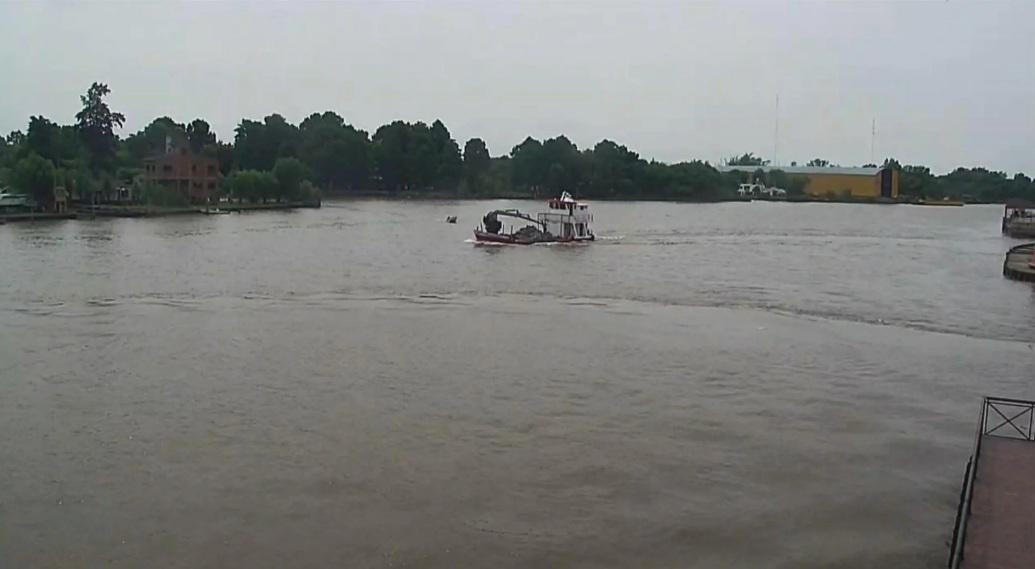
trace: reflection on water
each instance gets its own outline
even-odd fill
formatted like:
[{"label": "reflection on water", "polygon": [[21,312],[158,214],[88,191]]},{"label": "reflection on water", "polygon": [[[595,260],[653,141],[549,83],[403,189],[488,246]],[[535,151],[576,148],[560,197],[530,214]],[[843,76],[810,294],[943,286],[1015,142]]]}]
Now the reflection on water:
[{"label": "reflection on water", "polygon": [[356,567],[423,566],[937,567],[942,565],[980,394],[1031,397],[1035,300],[1032,287],[1001,278],[1002,255],[1011,243],[999,236],[998,207],[933,208],[830,205],[605,203],[596,207],[598,242],[588,246],[481,247],[465,242],[483,213],[502,204],[355,201],[301,212],[6,225],[0,228],[0,452],[0,566]]}]

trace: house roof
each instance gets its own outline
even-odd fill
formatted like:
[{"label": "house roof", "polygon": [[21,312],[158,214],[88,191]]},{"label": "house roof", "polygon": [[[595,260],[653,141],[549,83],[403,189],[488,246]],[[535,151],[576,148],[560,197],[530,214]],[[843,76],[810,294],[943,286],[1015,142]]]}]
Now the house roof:
[{"label": "house roof", "polygon": [[876,176],[884,167],[819,167],[785,166],[744,166],[718,166],[717,169],[722,172],[740,171],[747,172],[754,172],[760,169],[765,172],[769,172],[775,170],[780,170],[788,174],[816,175],[820,174],[833,175]]}]

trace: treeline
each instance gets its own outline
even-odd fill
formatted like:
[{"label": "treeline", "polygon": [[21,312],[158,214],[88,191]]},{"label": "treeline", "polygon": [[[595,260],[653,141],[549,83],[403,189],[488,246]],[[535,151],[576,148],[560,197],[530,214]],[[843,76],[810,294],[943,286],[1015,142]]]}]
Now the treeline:
[{"label": "treeline", "polygon": [[931,173],[929,167],[917,165],[900,165],[892,159],[890,165],[900,169],[900,191],[902,195],[928,199],[954,198],[967,201],[1002,202],[1013,199],[1023,199],[1035,202],[1035,180],[1020,172],[1009,177],[1005,172],[989,170],[983,167],[965,168],[961,167],[939,177]]},{"label": "treeline", "polygon": [[[1006,172],[990,170],[982,167],[967,168],[961,167],[942,175],[934,175],[926,165],[903,165],[893,158],[887,158],[881,165],[899,170],[899,185],[900,197],[907,199],[958,199],[970,202],[1001,202],[1013,199],[1026,199],[1035,202],[1035,180],[1020,172],[1010,176]],[[788,190],[790,194],[801,193],[804,186],[801,179],[777,169],[765,172],[757,167],[770,165],[770,160],[750,153],[726,159],[727,166],[741,167],[755,179]],[[819,168],[842,166],[821,158],[814,158],[806,162],[804,166]],[[869,163],[861,167],[877,167],[877,164]],[[798,166],[797,162],[791,162],[790,167]]]},{"label": "treeline", "polygon": [[[751,153],[727,159],[726,164],[744,166],[744,171],[723,173],[703,160],[668,164],[646,159],[616,141],[604,140],[590,148],[580,149],[563,135],[541,141],[529,137],[501,156],[492,157],[484,141],[474,137],[460,146],[440,120],[431,123],[395,121],[370,133],[349,124],[335,112],[314,113],[296,125],[275,113],[258,120],[243,119],[236,127],[231,140],[220,140],[203,118],[181,124],[168,117],[158,117],[140,131],[120,139],[113,131],[124,124],[125,116],[110,109],[103,98],[110,93],[106,85],[95,82],[81,99],[83,106],[73,125],[60,125],[42,116],[31,116],[26,132],[17,131],[0,138],[0,186],[9,185],[45,200],[56,184],[82,196],[140,183],[146,158],[165,152],[169,142],[215,158],[224,177],[222,193],[241,199],[280,199],[310,192],[312,186],[333,194],[383,193],[388,194],[527,197],[553,195],[565,190],[586,198],[716,200],[732,197],[738,184],[752,177],[795,194],[803,192],[804,182],[779,170],[763,173],[754,171],[768,161]],[[922,166],[902,165],[890,158],[884,164],[900,169],[900,189],[903,196],[934,198],[946,196],[991,202],[1016,197],[1035,198],[1035,185],[1028,176],[964,167],[938,177]],[[152,188],[139,194],[153,200],[170,199]],[[831,165],[818,157],[806,165],[820,167]]]}]

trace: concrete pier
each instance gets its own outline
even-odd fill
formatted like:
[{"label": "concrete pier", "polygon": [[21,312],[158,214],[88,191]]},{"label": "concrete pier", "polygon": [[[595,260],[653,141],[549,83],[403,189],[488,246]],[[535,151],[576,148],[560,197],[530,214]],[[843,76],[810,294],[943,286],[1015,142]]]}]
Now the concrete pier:
[{"label": "concrete pier", "polygon": [[1033,253],[1035,253],[1035,243],[1029,243],[1014,247],[1009,250],[1004,261],[1003,273],[1006,277],[1017,280],[1028,281],[1035,281],[1035,267],[1030,266],[1033,261]]}]

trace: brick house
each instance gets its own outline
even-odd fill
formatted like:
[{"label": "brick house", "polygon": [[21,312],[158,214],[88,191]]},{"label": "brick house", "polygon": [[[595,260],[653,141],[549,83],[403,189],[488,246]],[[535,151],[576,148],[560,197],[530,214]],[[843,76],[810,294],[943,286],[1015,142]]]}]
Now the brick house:
[{"label": "brick house", "polygon": [[167,143],[166,153],[145,160],[145,168],[144,177],[145,181],[153,182],[167,189],[176,191],[191,203],[204,203],[216,199],[221,177],[218,159],[204,155],[192,153],[186,145],[176,146]]}]

